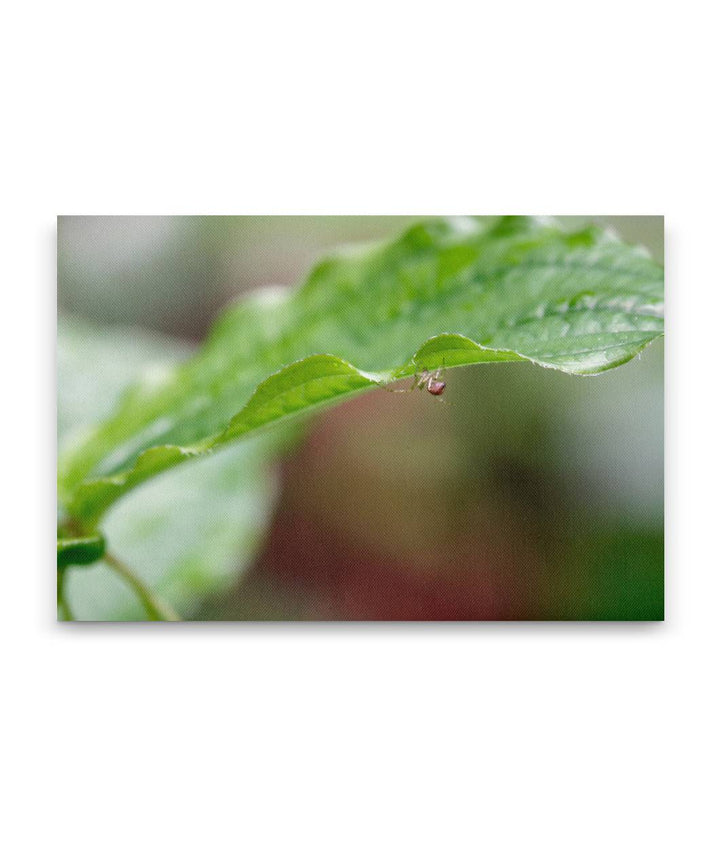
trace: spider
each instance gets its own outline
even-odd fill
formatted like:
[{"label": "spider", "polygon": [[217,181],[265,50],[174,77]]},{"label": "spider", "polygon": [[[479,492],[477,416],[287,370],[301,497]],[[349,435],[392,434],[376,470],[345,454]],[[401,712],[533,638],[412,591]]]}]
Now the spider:
[{"label": "spider", "polygon": [[441,368],[433,371],[423,370],[420,375],[416,377],[411,389],[413,389],[425,387],[430,394],[436,396],[442,395],[446,386],[446,382],[441,380],[442,372]]},{"label": "spider", "polygon": [[426,370],[422,370],[419,375],[415,375],[412,384],[406,389],[389,389],[385,387],[386,390],[392,392],[409,392],[418,389],[425,388],[430,395],[437,396],[441,396],[445,390],[446,382],[441,379],[443,373],[443,369],[437,369],[432,371]]}]

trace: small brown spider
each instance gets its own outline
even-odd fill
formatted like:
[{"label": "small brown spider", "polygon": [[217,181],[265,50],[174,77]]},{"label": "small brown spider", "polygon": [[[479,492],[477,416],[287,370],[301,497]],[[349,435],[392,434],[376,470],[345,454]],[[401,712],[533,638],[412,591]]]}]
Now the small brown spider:
[{"label": "small brown spider", "polygon": [[442,369],[431,371],[424,370],[416,379],[414,385],[410,388],[420,388],[425,387],[430,394],[436,396],[442,395],[446,386],[446,382],[441,379]]},{"label": "small brown spider", "polygon": [[415,375],[413,381],[409,387],[405,389],[389,389],[385,387],[386,390],[392,392],[410,392],[419,389],[425,388],[430,395],[437,396],[441,396],[445,390],[446,382],[440,379],[443,373],[443,369],[437,369],[432,371],[422,370],[419,375]]}]

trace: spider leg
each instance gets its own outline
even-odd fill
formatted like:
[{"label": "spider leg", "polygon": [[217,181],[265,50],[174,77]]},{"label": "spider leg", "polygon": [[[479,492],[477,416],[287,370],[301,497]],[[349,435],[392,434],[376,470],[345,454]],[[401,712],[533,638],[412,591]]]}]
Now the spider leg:
[{"label": "spider leg", "polygon": [[382,385],[381,383],[380,388],[389,393],[405,393],[409,391],[409,389],[401,388],[393,388],[390,386],[398,381],[394,380]]},{"label": "spider leg", "polygon": [[395,393],[407,393],[412,391],[417,388],[417,377],[413,376],[411,385],[405,388],[391,388],[391,384],[404,382],[408,378],[399,378],[381,386],[386,392]]}]

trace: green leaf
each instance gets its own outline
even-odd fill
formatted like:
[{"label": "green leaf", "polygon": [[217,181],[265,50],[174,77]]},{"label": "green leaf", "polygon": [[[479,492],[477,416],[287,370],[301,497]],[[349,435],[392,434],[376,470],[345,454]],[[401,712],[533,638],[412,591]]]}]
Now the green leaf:
[{"label": "green leaf", "polygon": [[[255,439],[199,460],[176,472],[168,472],[142,486],[111,509],[103,522],[103,531],[113,553],[122,558],[157,596],[173,606],[183,618],[190,618],[204,600],[230,587],[251,564],[262,544],[277,497],[277,482],[270,461],[272,454],[264,437]],[[77,569],[66,582],[66,595],[75,617],[81,620],[142,620],[147,612],[135,594],[111,569],[101,562],[91,568]]]},{"label": "green leaf", "polygon": [[231,306],[220,318],[200,353],[167,375],[145,377],[127,391],[115,411],[60,460],[59,491],[75,520],[92,529],[111,505],[131,489],[170,467],[200,456],[276,422],[373,387],[434,368],[521,359],[574,374],[594,374],[625,363],[663,332],[663,271],[644,251],[625,245],[607,231],[592,227],[569,233],[549,220],[525,217],[440,219],[421,222],[390,243],[346,251],[319,263],[299,289],[265,289]]},{"label": "green leaf", "polygon": [[58,318],[57,364],[58,384],[58,403],[57,418],[58,442],[61,453],[70,445],[81,442],[95,424],[111,415],[128,385],[139,377],[161,377],[192,355],[192,349],[176,339],[158,334],[151,334],[139,328],[96,326],[75,316],[63,315]]},{"label": "green leaf", "polygon": [[[102,560],[106,539],[113,554],[121,558],[153,593],[158,602],[166,601],[187,619],[204,599],[233,584],[254,559],[269,522],[278,489],[272,463],[291,436],[285,430],[225,449],[221,454],[203,457],[177,473],[168,473],[146,484],[112,508],[103,522],[103,533],[77,537],[59,529],[58,567],[70,567],[63,584],[63,596],[74,618],[81,620],[144,620],[149,612],[131,585]],[[184,344],[135,329],[96,327],[78,319],[60,318],[58,328],[58,420],[60,449],[86,434],[91,421],[110,412],[133,377],[142,372],[146,378],[159,377],[172,370],[190,351]],[[61,502],[60,517],[68,516]],[[92,567],[72,568],[96,562]]]},{"label": "green leaf", "polygon": [[58,537],[57,542],[57,568],[62,570],[71,565],[87,565],[92,564],[99,560],[105,554],[105,541],[103,536],[98,533],[92,536],[76,537]]}]

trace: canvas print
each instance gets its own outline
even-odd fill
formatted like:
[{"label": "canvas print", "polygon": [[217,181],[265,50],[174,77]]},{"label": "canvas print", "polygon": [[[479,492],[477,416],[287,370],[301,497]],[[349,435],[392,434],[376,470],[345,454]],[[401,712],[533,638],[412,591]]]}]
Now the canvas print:
[{"label": "canvas print", "polygon": [[655,621],[663,619],[663,222],[661,216],[453,216],[449,217],[65,216],[58,217],[58,339],[57,610],[61,621]]}]

